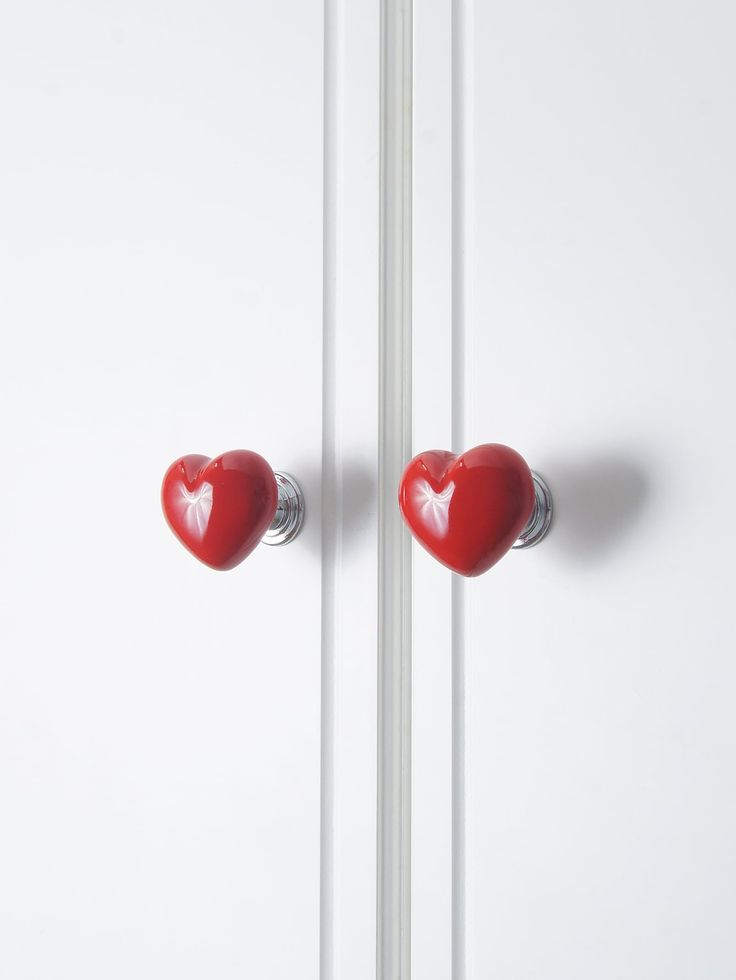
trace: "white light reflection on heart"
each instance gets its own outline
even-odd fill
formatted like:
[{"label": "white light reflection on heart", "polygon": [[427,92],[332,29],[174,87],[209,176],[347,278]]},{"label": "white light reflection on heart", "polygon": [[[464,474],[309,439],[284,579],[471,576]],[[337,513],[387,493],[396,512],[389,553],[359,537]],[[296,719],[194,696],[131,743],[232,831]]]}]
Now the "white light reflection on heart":
[{"label": "white light reflection on heart", "polygon": [[213,497],[213,486],[205,481],[196,491],[189,491],[183,484],[179,487],[181,498],[177,503],[183,522],[187,529],[192,535],[201,539],[205,533],[211,513]]},{"label": "white light reflection on heart", "polygon": [[414,486],[413,493],[414,501],[418,512],[426,526],[438,536],[445,536],[447,532],[449,519],[449,507],[455,487],[454,483],[450,482],[445,489],[436,493],[427,481],[420,481]]}]

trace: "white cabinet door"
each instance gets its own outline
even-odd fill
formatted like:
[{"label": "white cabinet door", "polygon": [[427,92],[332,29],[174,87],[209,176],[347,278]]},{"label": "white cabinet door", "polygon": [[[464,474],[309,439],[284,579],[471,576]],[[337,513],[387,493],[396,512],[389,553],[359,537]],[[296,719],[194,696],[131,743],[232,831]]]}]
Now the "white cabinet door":
[{"label": "white cabinet door", "polygon": [[[378,170],[378,11],[362,1],[343,12],[338,31],[333,6],[316,2],[180,4],[164,0],[110,4],[33,2],[5,6],[0,17],[0,320],[3,326],[0,395],[5,471],[2,481],[0,720],[0,972],[10,980],[107,978],[375,976],[375,490],[376,290]],[[184,452],[211,455],[234,448],[251,448],[298,477],[306,493],[307,521],[301,537],[287,548],[260,548],[235,571],[217,574],[190,558],[165,527],[157,497],[164,469]],[[359,513],[343,505],[350,476],[361,491]],[[342,351],[343,319],[365,339]],[[337,370],[346,366],[361,382],[336,390]],[[321,527],[323,480],[331,521]],[[349,639],[342,620],[357,624]]]},{"label": "white cabinet door", "polygon": [[450,584],[448,573],[415,549],[413,884],[413,957],[415,977],[463,980],[730,980],[736,973],[736,723],[733,706],[736,677],[733,558],[736,540],[730,497],[736,478],[733,448],[735,328],[736,188],[734,9],[730,3],[480,3],[449,1],[416,5],[414,208],[415,449],[467,447],[495,440],[514,446],[549,480],[557,507],[552,533],[539,549],[511,554],[482,578]]}]

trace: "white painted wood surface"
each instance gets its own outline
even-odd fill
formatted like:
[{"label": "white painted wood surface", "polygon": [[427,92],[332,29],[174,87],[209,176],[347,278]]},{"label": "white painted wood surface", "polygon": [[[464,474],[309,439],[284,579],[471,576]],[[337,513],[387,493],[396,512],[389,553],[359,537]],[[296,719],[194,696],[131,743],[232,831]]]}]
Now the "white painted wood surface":
[{"label": "white painted wood surface", "polygon": [[[449,4],[420,3],[414,9],[413,188],[413,451],[452,447],[453,338],[452,323],[452,157],[451,13]],[[411,879],[412,909],[412,975],[419,978],[448,978],[451,974],[452,948],[453,731],[452,584],[448,571],[413,547],[412,688],[412,856]]]},{"label": "white painted wood surface", "polygon": [[323,645],[323,771],[322,951],[320,980],[372,980],[376,975],[377,700],[378,540],[378,283],[379,249],[379,8],[372,0],[326,0],[325,153],[324,379],[322,613]]},{"label": "white painted wood surface", "polygon": [[[2,349],[0,399],[6,466],[0,497],[6,520],[0,559],[0,972],[13,980],[154,977],[371,977],[375,975],[375,655],[377,367],[378,12],[371,3],[179,4],[158,0],[109,7],[80,0],[61,5],[35,0],[0,14],[0,237]],[[187,451],[212,454],[235,447],[253,448],[301,480],[308,500],[306,530],[288,549],[259,549],[236,571],[219,575],[194,562],[172,538],[158,510],[159,481],[170,460]]]},{"label": "white painted wood surface", "polygon": [[[497,439],[517,448],[550,480],[558,511],[551,537],[536,551],[512,554],[485,576],[454,590],[454,618],[447,610],[447,587],[415,550],[416,603],[436,602],[435,612],[415,613],[413,958],[421,980],[538,980],[678,980],[731,978],[736,970],[733,922],[736,911],[734,661],[736,630],[732,610],[734,530],[726,515],[735,474],[732,453],[736,232],[733,11],[729,4],[480,4],[459,0],[419,5],[415,49],[415,344],[425,345],[420,387],[442,394],[447,378],[447,342],[436,323],[441,313],[454,316],[453,421],[440,414],[431,433],[415,414],[424,449],[455,435],[466,446]],[[453,275],[435,261],[451,237]],[[437,245],[425,245],[419,230],[434,229]],[[425,352],[432,330],[439,340],[434,358]],[[419,627],[420,615],[435,617],[432,633]],[[422,864],[436,848],[436,877]]]},{"label": "white painted wood surface", "polygon": [[[63,7],[35,0],[0,16],[0,262],[0,397],[7,461],[0,502],[7,521],[0,557],[0,957],[11,980],[149,976],[370,978],[376,975],[378,432],[379,5],[367,0],[181,7],[164,0],[112,9],[77,0]],[[734,297],[734,16],[727,4],[509,5],[436,0],[414,5],[413,292],[413,449],[469,446],[494,438],[516,446],[552,483],[557,526],[539,551],[512,555],[482,579],[462,584],[415,548],[412,622],[412,975],[423,980],[609,980],[730,980],[736,968],[732,696],[736,632],[730,612],[732,529],[720,515],[735,471],[729,459]],[[199,567],[171,538],[158,512],[158,479],[178,453],[251,447],[298,476],[307,491],[308,527],[288,551],[262,549],[228,576]],[[406,958],[406,870],[400,848],[382,883],[395,885],[390,956]],[[407,744],[401,738],[383,763],[385,776]],[[405,793],[406,759],[395,787]]]}]

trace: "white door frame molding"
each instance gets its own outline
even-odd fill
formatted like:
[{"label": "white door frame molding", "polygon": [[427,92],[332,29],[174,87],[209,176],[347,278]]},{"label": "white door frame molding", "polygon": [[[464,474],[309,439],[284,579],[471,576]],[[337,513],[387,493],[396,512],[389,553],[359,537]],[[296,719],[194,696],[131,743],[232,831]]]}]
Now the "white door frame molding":
[{"label": "white door frame molding", "polygon": [[379,240],[376,217],[379,206],[379,8],[372,0],[324,0],[324,164],[322,558],[322,750],[320,952],[320,980],[374,980],[376,973],[376,849],[377,669],[376,646],[378,558],[377,552],[378,522],[377,494],[379,337],[377,331]]},{"label": "white door frame molding", "polygon": [[399,477],[411,453],[411,328],[412,44],[412,0],[382,0],[381,11],[380,327],[379,486],[378,725],[378,919],[377,926],[378,978],[396,980],[410,976],[410,818],[411,664],[411,547],[396,505]]},{"label": "white door frame molding", "polygon": [[[471,73],[473,0],[443,0],[417,6],[414,19],[414,84],[413,237],[414,241],[413,426],[416,451],[446,447],[461,453],[466,442],[466,366],[469,355],[465,320],[472,288],[467,257],[471,245],[469,216],[472,212],[471,128]],[[460,979],[465,978],[465,685],[464,674],[465,582],[422,554],[413,569],[412,842],[412,957],[415,976]]]}]

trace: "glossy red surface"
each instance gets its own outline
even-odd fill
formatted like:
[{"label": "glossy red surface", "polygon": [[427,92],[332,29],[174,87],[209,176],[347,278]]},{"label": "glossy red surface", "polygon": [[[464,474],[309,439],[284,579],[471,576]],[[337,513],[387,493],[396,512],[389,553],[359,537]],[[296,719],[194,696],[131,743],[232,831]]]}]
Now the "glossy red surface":
[{"label": "glossy red surface", "polygon": [[399,503],[403,517],[415,539],[434,557],[456,573],[470,577],[480,575],[491,567],[512,547],[531,515],[534,505],[534,488],[532,474],[524,459],[511,448],[498,444],[486,444],[474,448],[458,456],[439,450],[428,451],[415,456],[404,470],[399,489]]},{"label": "glossy red surface", "polygon": [[258,544],[274,518],[278,499],[277,485],[271,466],[259,455],[251,451],[239,450],[227,452],[213,459],[198,455],[183,456],[169,467],[163,480],[161,500],[166,520],[174,533],[189,551],[210,567],[220,570],[231,569],[240,563]]}]

